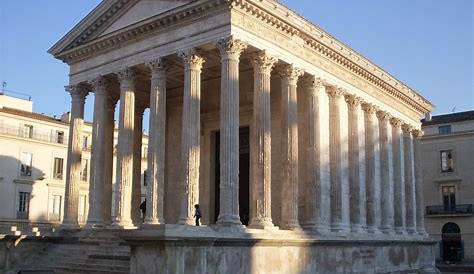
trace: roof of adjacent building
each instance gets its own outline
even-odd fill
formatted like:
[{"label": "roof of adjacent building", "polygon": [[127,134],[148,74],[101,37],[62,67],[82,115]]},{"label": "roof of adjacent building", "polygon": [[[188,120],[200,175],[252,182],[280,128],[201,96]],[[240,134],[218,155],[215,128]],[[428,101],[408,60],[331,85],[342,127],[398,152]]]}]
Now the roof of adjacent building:
[{"label": "roof of adjacent building", "polygon": [[474,120],[474,111],[464,111],[466,112],[462,112],[447,114],[432,116],[431,120],[427,121],[426,119],[421,120],[422,124],[422,126],[427,126],[431,125],[442,124],[458,122],[473,120]]},{"label": "roof of adjacent building", "polygon": [[5,107],[1,108],[0,107],[0,112],[3,113],[11,114],[25,117],[38,120],[62,124],[67,125],[70,123],[66,122],[65,122],[58,118],[53,117],[43,114],[32,112],[25,111],[13,108]]}]

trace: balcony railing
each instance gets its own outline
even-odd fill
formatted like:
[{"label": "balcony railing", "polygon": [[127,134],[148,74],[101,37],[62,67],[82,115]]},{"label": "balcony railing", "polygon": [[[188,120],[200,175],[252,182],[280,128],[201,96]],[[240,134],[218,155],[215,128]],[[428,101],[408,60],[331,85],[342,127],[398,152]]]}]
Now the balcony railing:
[{"label": "balcony railing", "polygon": [[473,204],[456,204],[458,205],[450,206],[438,205],[426,206],[426,215],[428,216],[441,215],[471,215],[474,213],[473,210]]},{"label": "balcony railing", "polygon": [[22,127],[6,125],[0,125],[0,134],[23,138],[27,139],[31,139],[40,141],[61,144],[67,144],[67,140],[64,134],[59,136],[55,133],[48,131],[41,131],[34,128],[30,129],[26,129]]}]

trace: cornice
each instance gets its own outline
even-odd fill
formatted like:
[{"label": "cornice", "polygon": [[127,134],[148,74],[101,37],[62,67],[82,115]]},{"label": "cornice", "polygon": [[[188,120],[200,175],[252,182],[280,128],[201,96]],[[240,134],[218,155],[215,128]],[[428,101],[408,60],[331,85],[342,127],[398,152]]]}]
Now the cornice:
[{"label": "cornice", "polygon": [[243,10],[246,14],[250,15],[271,26],[291,37],[296,36],[303,40],[305,45],[322,55],[352,72],[362,78],[368,81],[397,99],[402,101],[422,113],[430,112],[434,106],[430,102],[382,69],[333,37],[329,34],[278,2],[271,0],[234,0],[233,7]]}]

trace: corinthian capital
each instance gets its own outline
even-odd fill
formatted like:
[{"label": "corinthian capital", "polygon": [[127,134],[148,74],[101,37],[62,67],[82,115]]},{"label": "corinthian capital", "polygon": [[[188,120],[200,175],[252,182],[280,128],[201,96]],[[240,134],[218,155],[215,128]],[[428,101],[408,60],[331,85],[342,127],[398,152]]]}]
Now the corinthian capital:
[{"label": "corinthian capital", "polygon": [[66,86],[65,87],[66,92],[70,93],[71,96],[73,100],[80,100],[84,101],[88,93],[88,91],[87,87],[83,84],[78,84],[74,85],[70,85]]},{"label": "corinthian capital", "polygon": [[106,94],[107,91],[110,83],[109,79],[101,75],[98,76],[89,83],[92,85],[93,90],[95,93],[96,94]]},{"label": "corinthian capital", "polygon": [[414,138],[418,138],[417,139],[422,137],[424,134],[424,132],[423,131],[418,129],[414,129],[413,131],[412,129],[412,134]]},{"label": "corinthian capital", "polygon": [[153,59],[146,63],[147,67],[151,70],[152,78],[160,78],[164,76],[168,68],[166,61],[162,58],[161,57],[159,58]]},{"label": "corinthian capital", "polygon": [[253,55],[251,60],[254,71],[256,71],[265,74],[270,74],[274,65],[278,60],[278,59],[270,55],[265,51],[261,51]]},{"label": "corinthian capital", "polygon": [[403,124],[401,127],[404,134],[408,136],[409,136],[414,128],[414,127],[408,124]]},{"label": "corinthian capital", "polygon": [[184,65],[186,70],[201,70],[202,66],[205,61],[197,52],[194,48],[183,50],[178,51],[178,56],[183,59]]},{"label": "corinthian capital", "polygon": [[280,77],[281,75],[282,79],[286,79],[290,85],[296,85],[299,78],[301,76],[304,74],[304,70],[296,67],[292,64],[288,64],[288,65],[283,66],[281,70],[280,71]]},{"label": "corinthian capital", "polygon": [[400,119],[393,117],[391,118],[390,119],[390,123],[392,126],[392,127],[396,128],[400,128],[403,123]]},{"label": "corinthian capital", "polygon": [[389,113],[385,111],[379,110],[376,114],[378,119],[380,120],[378,121],[384,122],[388,122],[391,117]]},{"label": "corinthian capital", "polygon": [[345,90],[342,88],[334,86],[328,86],[326,89],[327,95],[328,93],[329,98],[334,99],[338,99],[344,95],[346,94]]},{"label": "corinthian capital", "polygon": [[247,48],[247,44],[241,41],[241,40],[236,39],[235,40],[233,36],[228,36],[230,37],[223,38],[218,41],[216,45],[219,50],[222,59],[223,58],[235,59],[237,60],[239,59],[242,52]]},{"label": "corinthian capital", "polygon": [[363,109],[365,113],[370,114],[375,114],[377,111],[378,110],[376,106],[372,104],[368,103],[362,103],[361,106],[362,104],[362,109]]},{"label": "corinthian capital", "polygon": [[131,68],[130,67],[126,67],[116,73],[119,81],[122,86],[124,85],[129,86],[134,84],[134,82],[136,75],[135,71]]},{"label": "corinthian capital", "polygon": [[350,94],[344,94],[345,100],[349,109],[355,109],[360,105],[361,101],[362,100],[358,97],[354,95]]}]

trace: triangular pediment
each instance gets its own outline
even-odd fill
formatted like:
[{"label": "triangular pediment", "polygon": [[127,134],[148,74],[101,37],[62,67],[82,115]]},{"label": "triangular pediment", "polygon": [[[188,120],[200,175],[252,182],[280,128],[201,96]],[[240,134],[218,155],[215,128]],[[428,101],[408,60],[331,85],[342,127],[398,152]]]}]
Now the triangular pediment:
[{"label": "triangular pediment", "polygon": [[186,4],[192,1],[190,0],[142,0],[138,2],[117,20],[100,35],[98,36],[102,36],[136,23],[159,14],[163,13],[172,9]]},{"label": "triangular pediment", "polygon": [[88,43],[96,38],[104,36],[118,30],[181,6],[197,0],[104,0],[92,11],[69,32],[48,51],[55,56],[64,51],[67,51],[84,44]]}]

